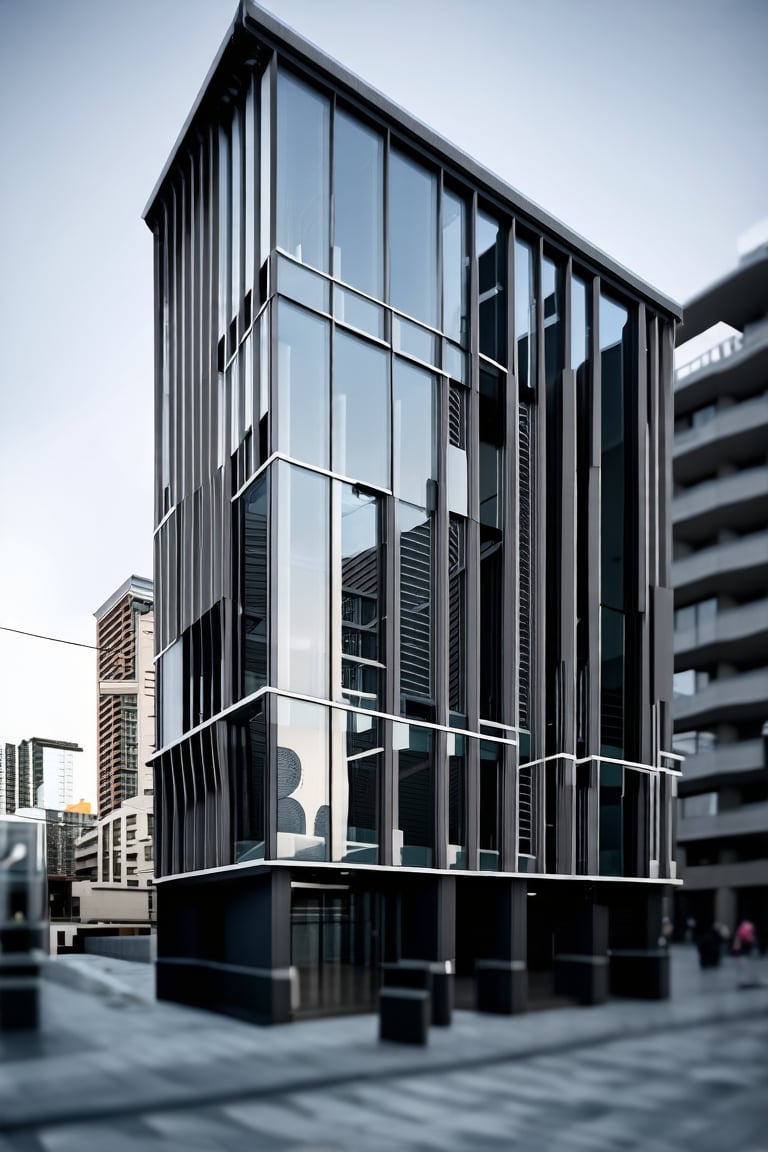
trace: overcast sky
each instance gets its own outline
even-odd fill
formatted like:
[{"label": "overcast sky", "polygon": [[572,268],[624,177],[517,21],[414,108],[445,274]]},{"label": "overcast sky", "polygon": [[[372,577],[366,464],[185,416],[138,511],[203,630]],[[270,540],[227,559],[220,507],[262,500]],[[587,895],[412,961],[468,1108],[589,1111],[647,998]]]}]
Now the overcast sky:
[{"label": "overcast sky", "polygon": [[[94,644],[94,612],[130,574],[152,575],[152,242],[140,215],[234,13],[236,0],[0,0],[0,625]],[[738,235],[767,214],[768,4],[761,0],[270,0],[266,8],[663,292],[681,301],[733,265]],[[95,801],[95,653],[0,631],[0,740],[17,741],[35,735],[79,741],[86,751],[76,793]]]}]

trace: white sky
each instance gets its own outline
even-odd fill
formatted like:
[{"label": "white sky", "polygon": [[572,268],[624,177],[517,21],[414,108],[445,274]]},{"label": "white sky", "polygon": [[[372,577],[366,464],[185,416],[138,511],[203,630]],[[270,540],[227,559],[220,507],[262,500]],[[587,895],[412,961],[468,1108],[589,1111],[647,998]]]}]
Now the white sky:
[{"label": "white sky", "polygon": [[[94,612],[130,574],[152,575],[152,242],[140,215],[235,11],[235,0],[0,0],[0,624],[94,644]],[[664,293],[682,301],[735,264],[737,236],[767,214],[768,158],[764,128],[768,102],[768,4],[757,0],[336,0],[269,0],[265,7]],[[91,651],[0,633],[0,740],[18,741],[33,735],[79,741],[86,751],[75,793],[95,802],[95,659]]]}]

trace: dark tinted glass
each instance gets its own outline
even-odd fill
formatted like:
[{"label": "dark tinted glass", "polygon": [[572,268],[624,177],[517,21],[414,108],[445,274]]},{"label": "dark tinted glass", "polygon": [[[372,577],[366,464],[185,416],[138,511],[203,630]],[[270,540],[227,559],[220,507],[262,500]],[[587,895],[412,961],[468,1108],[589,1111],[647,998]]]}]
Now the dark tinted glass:
[{"label": "dark tinted glass", "polygon": [[506,230],[493,218],[482,212],[477,213],[478,284],[479,298],[479,320],[480,324],[479,341],[480,352],[500,363],[505,363],[507,342],[506,299]]},{"label": "dark tinted glass", "polygon": [[413,867],[429,867],[433,865],[435,829],[435,811],[433,737],[431,730],[410,725],[394,724],[393,741],[396,749],[398,781],[397,804],[398,809],[395,829],[394,862]]},{"label": "dark tinted glass", "polygon": [[344,484],[341,493],[341,617],[342,695],[349,703],[371,708],[379,708],[382,659],[380,623],[381,615],[381,567],[379,521],[379,501],[374,497]]},{"label": "dark tinted glass", "polygon": [[265,471],[248,489],[242,500],[242,612],[243,676],[242,691],[247,695],[267,683],[268,668],[268,475]]},{"label": "dark tinted glass", "polygon": [[452,340],[464,346],[466,339],[466,303],[467,293],[466,274],[466,211],[463,199],[444,189],[442,203],[443,308],[443,332]]}]

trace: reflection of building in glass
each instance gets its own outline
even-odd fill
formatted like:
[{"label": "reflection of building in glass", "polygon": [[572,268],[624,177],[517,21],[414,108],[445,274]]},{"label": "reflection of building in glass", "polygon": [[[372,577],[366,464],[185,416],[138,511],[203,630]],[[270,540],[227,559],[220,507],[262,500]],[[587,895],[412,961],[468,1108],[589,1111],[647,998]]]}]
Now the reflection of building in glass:
[{"label": "reflection of building in glass", "polygon": [[0,746],[0,813],[12,814],[19,808],[32,806],[53,809],[63,809],[72,802],[74,770],[83,751],[77,743],[34,737],[17,745],[6,743]]},{"label": "reflection of building in glass", "polygon": [[676,307],[268,16],[246,2],[146,211],[155,238],[157,301],[156,606],[160,707],[156,769],[160,993],[283,1019],[290,1013],[288,970],[299,970],[298,1011],[371,1006],[381,963],[410,957],[450,964],[487,1007],[525,1004],[526,967],[553,977],[560,992],[594,1000],[606,994],[609,944],[612,988],[664,993],[665,957],[658,950],[662,896],[675,878],[673,815],[678,763],[671,754],[671,598],[665,445],[671,433],[671,364]]},{"label": "reflection of building in glass", "polygon": [[678,834],[685,887],[678,904],[680,918],[694,917],[704,930],[715,920],[733,929],[744,916],[753,920],[768,945],[768,754],[766,742],[768,715],[768,392],[768,246],[764,225],[761,245],[745,253],[734,270],[698,294],[685,308],[685,321],[678,333],[678,345],[701,336],[720,321],[731,327],[724,337],[713,332],[706,351],[692,358],[693,345],[680,349],[675,385],[674,494],[672,508],[675,549],[675,750],[685,755]]}]

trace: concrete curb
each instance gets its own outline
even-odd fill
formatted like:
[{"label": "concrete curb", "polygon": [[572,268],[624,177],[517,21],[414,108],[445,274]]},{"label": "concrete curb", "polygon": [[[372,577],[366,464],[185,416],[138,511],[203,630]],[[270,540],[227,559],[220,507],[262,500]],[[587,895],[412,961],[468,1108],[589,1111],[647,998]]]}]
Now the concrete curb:
[{"label": "concrete curb", "polygon": [[138,991],[127,986],[120,976],[95,968],[90,962],[90,957],[63,956],[61,957],[48,957],[41,966],[41,975],[48,980],[90,994],[114,1000],[148,1003],[154,1001],[154,996],[141,995]]}]

